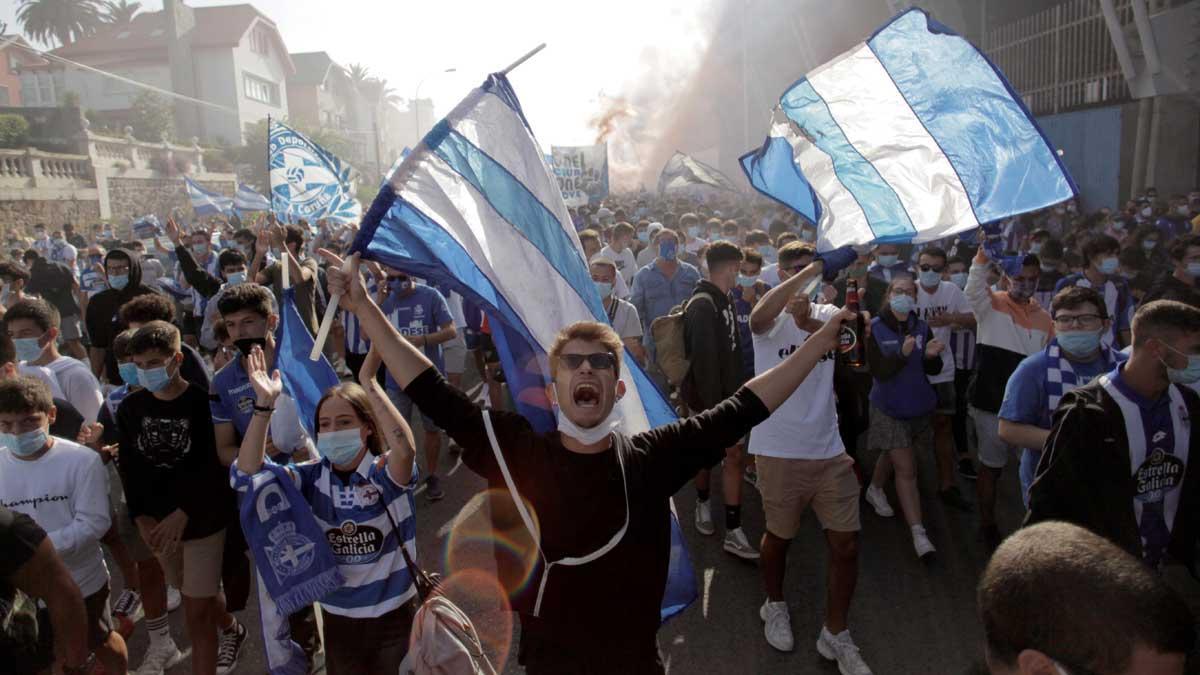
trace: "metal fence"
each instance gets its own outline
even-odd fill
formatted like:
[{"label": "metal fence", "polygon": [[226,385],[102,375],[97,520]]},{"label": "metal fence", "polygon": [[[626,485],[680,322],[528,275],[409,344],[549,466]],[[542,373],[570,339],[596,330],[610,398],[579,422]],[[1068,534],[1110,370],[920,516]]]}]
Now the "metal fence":
[{"label": "metal fence", "polygon": [[[1068,0],[1040,12],[988,31],[985,50],[1036,115],[1049,114],[1095,105],[1130,100],[1130,91],[1119,66],[1116,53],[1102,15],[1099,0]],[[1133,33],[1133,12],[1130,0],[1114,0],[1116,11],[1128,35]],[[1172,0],[1149,0],[1148,9],[1151,14],[1164,10],[1175,4]],[[1130,42],[1136,45],[1136,37]]]}]

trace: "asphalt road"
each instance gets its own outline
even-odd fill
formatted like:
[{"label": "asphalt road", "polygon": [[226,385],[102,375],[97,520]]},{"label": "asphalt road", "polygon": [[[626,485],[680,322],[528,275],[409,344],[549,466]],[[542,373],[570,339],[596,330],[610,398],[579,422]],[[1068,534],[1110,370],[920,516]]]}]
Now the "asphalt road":
[{"label": "asphalt road", "polygon": [[[936,499],[932,452],[922,454],[919,472],[927,532],[939,551],[930,565],[916,559],[908,532],[900,516],[884,520],[863,501],[859,580],[850,616],[851,632],[866,661],[878,675],[982,674],[982,631],[975,613],[974,586],[988,556],[976,538],[976,516],[946,509]],[[825,542],[812,513],[790,550],[785,587],[796,638],[796,651],[784,655],[766,644],[757,612],[764,598],[758,567],[723,553],[720,480],[714,480],[713,510],[719,531],[712,537],[702,536],[691,526],[695,491],[686,487],[675,499],[701,590],[701,598],[659,632],[660,645],[670,673],[837,673],[837,667],[818,656],[814,644],[823,623]],[[444,469],[455,462],[443,453],[444,499],[433,503],[418,495],[418,549],[422,566],[446,572],[448,560],[454,571],[474,566],[494,575],[494,563],[484,536],[488,508],[479,496],[486,484],[463,466]],[[523,673],[515,661],[518,627],[484,573],[451,575],[454,596],[463,600],[501,673]],[[265,673],[266,666],[258,631],[257,607],[253,604],[238,616],[252,631],[236,673]],[[998,515],[1003,530],[1016,529],[1022,515],[1014,463],[1002,482]],[[743,526],[754,541],[762,534],[764,522],[760,498],[754,489],[743,482]],[[147,643],[141,623],[129,643],[131,671],[139,665]],[[1200,583],[1175,579],[1195,609],[1200,611]],[[182,649],[186,642],[181,612],[172,614],[173,635]],[[866,451],[860,458],[868,470],[878,454]],[[973,484],[962,480],[959,487],[973,500]],[[187,661],[170,673],[188,673]],[[898,512],[894,491],[888,488],[889,497]]]}]

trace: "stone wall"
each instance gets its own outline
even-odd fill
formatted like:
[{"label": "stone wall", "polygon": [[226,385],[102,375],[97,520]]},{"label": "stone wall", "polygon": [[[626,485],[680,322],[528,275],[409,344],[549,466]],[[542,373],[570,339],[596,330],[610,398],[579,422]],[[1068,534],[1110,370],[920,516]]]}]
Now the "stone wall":
[{"label": "stone wall", "polygon": [[[175,208],[179,209],[190,219],[192,212],[182,179],[140,179],[112,177],[108,179],[109,201],[112,222],[124,224],[135,218],[151,213],[163,218]],[[198,181],[199,186],[232,198],[236,189],[235,182],[215,181]]]},{"label": "stone wall", "polygon": [[70,222],[78,226],[98,222],[100,218],[99,199],[90,200],[0,200],[0,227],[9,228],[21,228],[31,235],[33,224],[44,223],[56,230],[62,223]]}]

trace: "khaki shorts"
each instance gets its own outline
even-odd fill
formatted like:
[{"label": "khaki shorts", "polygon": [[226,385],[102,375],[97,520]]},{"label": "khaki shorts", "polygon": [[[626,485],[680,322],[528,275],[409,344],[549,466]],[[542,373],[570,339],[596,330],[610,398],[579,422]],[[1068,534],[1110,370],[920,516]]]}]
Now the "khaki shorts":
[{"label": "khaki shorts", "polygon": [[860,530],[859,505],[860,487],[853,469],[853,460],[845,453],[828,459],[815,460],[780,458],[761,455],[757,456],[757,487],[762,497],[767,529],[771,534],[782,539],[791,539],[797,534],[803,515],[810,503],[823,529],[839,532],[855,532]]},{"label": "khaki shorts", "polygon": [[155,554],[170,585],[179,589],[183,595],[193,598],[209,598],[217,596],[220,589],[225,535],[225,529],[200,539],[182,541],[170,555]]}]

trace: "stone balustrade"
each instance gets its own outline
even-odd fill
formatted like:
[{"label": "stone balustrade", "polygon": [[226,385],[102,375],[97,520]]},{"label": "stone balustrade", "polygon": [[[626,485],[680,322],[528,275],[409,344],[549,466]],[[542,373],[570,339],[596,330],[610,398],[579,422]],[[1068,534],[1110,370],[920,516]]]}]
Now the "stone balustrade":
[{"label": "stone balustrade", "polygon": [[51,153],[28,148],[21,150],[0,150],[0,187],[11,188],[73,188],[95,186],[91,160],[88,156]]}]

